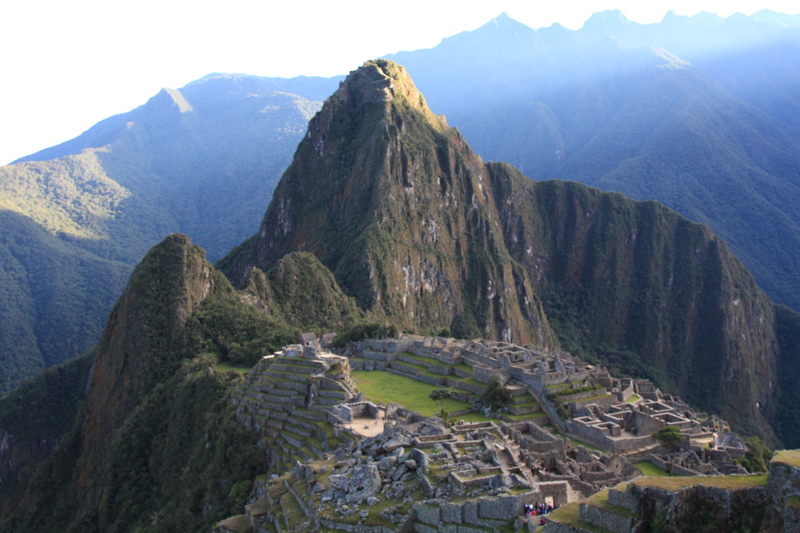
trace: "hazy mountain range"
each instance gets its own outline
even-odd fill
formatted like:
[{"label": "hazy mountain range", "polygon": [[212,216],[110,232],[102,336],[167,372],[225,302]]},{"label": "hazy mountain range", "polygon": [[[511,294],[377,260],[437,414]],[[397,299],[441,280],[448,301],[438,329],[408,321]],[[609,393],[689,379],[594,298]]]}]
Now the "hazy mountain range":
[{"label": "hazy mountain range", "polygon": [[113,304],[134,267],[150,247],[170,233],[180,231],[193,235],[208,251],[210,260],[216,260],[252,233],[311,116],[339,82],[335,79],[310,78],[276,79],[214,73],[179,90],[164,89],[138,109],[102,121],[77,138],[0,168],[0,216],[4,221],[0,247],[0,370],[0,392],[7,392],[25,377],[81,353],[95,344]]},{"label": "hazy mountain range", "polygon": [[454,35],[432,49],[394,54],[387,57],[405,66],[433,109],[462,131],[478,154],[489,160],[508,161],[533,180],[554,179],[573,180],[638,199],[656,199],[693,220],[708,224],[735,252],[775,300],[800,310],[800,120],[800,15],[783,15],[768,11],[725,18],[706,13],[684,18],[670,13],[657,25],[629,22],[619,10],[593,14],[581,30],[573,31],[557,25],[535,30],[502,15],[476,30]]},{"label": "hazy mountain range", "polygon": [[[800,60],[797,17],[762,11],[750,17],[701,14],[689,18],[669,15],[659,24],[640,25],[626,20],[618,11],[595,14],[579,32],[556,26],[533,30],[503,15],[476,30],[444,39],[438,47],[390,56],[408,69],[434,113],[444,113],[484,160],[509,161],[532,179],[574,180],[639,199],[656,199],[696,221],[706,223],[723,238],[775,300],[799,308],[800,234],[797,211],[800,161],[797,125]],[[186,232],[216,260],[255,231],[275,187],[311,117],[342,79],[298,78],[289,80],[240,75],[210,75],[177,91],[165,89],[140,108],[103,121],[77,138],[0,169],[0,205],[7,230],[0,245],[0,325],[3,390],[9,391],[22,378],[92,347],[129,273],[148,248],[172,231]],[[370,306],[375,290],[344,283],[364,308]],[[445,324],[442,311],[430,323]]]},{"label": "hazy mountain range", "polygon": [[800,400],[794,378],[800,357],[800,314],[772,303],[743,265],[710,230],[653,201],[639,202],[573,182],[534,182],[506,163],[485,163],[441,116],[434,115],[404,69],[391,61],[377,59],[352,72],[311,121],[274,193],[258,232],[213,266],[185,235],[172,235],[151,249],[136,269],[109,317],[96,349],[37,377],[0,401],[0,426],[5,445],[0,451],[0,504],[7,512],[0,531],[97,531],[166,530],[204,531],[242,505],[254,477],[268,472],[265,456],[257,447],[256,433],[238,425],[230,394],[242,378],[225,364],[253,362],[305,328],[344,329],[370,318],[422,332],[448,326],[459,337],[483,336],[569,349],[618,372],[647,375],[698,407],[722,414],[740,431],[793,445],[799,442]]}]

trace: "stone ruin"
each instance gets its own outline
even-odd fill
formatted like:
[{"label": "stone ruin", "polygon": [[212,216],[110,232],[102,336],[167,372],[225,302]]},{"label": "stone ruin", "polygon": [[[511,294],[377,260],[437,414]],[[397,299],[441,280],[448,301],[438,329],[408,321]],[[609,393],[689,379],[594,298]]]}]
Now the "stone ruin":
[{"label": "stone ruin", "polygon": [[[572,355],[499,342],[404,336],[400,339],[370,340],[349,344],[341,357],[304,345],[287,346],[274,360],[260,363],[235,398],[240,422],[263,431],[276,473],[270,480],[258,483],[246,517],[256,532],[262,523],[266,532],[320,528],[379,533],[394,531],[448,531],[461,525],[497,531],[522,512],[523,505],[549,501],[558,506],[580,501],[602,490],[642,475],[631,462],[650,459],[659,466],[664,461],[650,435],[663,426],[676,426],[686,437],[686,446],[676,458],[676,471],[688,475],[738,472],[731,460],[742,456],[747,447],[732,437],[716,434],[723,422],[715,420],[711,426],[677,398],[663,394],[648,380],[618,379]],[[528,420],[474,423],[445,427],[440,419],[409,411],[396,403],[384,406],[365,401],[350,379],[350,369],[386,370],[441,386],[462,386],[462,398],[471,398],[482,389],[466,378],[485,384],[499,378],[516,396],[535,398],[518,411],[541,415]],[[358,418],[392,418],[380,434],[368,438],[345,426]],[[549,421],[554,429],[608,451],[589,450],[543,427]],[[433,361],[425,375],[413,371],[423,357]],[[564,421],[558,415],[561,406],[568,407],[573,419]],[[294,507],[302,524],[288,520]],[[463,363],[471,367],[471,375],[457,367]],[[321,428],[320,421],[331,425],[332,434]],[[380,504],[377,514],[370,510]]]}]

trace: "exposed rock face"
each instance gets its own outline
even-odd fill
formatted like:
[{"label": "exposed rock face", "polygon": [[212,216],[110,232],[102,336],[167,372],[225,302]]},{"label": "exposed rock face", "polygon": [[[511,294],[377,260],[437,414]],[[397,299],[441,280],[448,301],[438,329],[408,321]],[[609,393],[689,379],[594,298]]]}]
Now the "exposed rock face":
[{"label": "exposed rock face", "polygon": [[372,317],[390,319],[406,327],[448,327],[456,316],[469,313],[488,336],[552,346],[555,340],[528,277],[507,255],[486,167],[478,156],[473,154],[459,133],[430,111],[403,68],[388,61],[369,62],[348,77],[312,121],[268,209],[258,234],[220,262],[220,268],[240,284],[251,267],[268,268],[289,251],[309,250],[334,272],[340,285],[349,289]]},{"label": "exposed rock face", "polygon": [[558,345],[556,333],[573,348],[630,351],[665,377],[665,388],[703,409],[719,413],[737,426],[772,437],[767,420],[775,415],[776,362],[782,348],[775,339],[773,306],[749,273],[707,227],[695,224],[654,202],[636,202],[570,182],[532,182],[508,164],[482,163],[457,131],[430,112],[403,68],[388,61],[374,61],[351,73],[312,121],[274,195],[258,233],[220,262],[220,267],[239,285],[253,267],[268,268],[288,252],[305,249],[320,258],[372,319],[395,322],[403,328],[430,329],[474,323],[472,335],[523,344]]}]

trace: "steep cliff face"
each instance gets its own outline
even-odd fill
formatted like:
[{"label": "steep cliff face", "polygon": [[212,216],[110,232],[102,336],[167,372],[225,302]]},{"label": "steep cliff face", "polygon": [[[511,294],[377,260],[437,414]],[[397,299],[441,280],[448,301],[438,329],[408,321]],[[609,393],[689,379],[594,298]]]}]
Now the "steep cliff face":
[{"label": "steep cliff face", "polygon": [[696,224],[656,202],[635,202],[619,194],[606,193],[572,182],[531,182],[518,173],[509,173],[505,165],[488,165],[502,206],[500,216],[509,253],[532,275],[534,292],[543,299],[548,317],[567,348],[591,355],[599,349],[626,350],[638,355],[643,362],[661,373],[663,385],[698,407],[719,413],[743,430],[773,437],[766,418],[773,405],[778,356],[773,306],[766,294],[757,287],[752,276],[707,227]]},{"label": "steep cliff face", "polygon": [[[178,347],[185,324],[194,309],[199,305],[217,288],[212,274],[213,268],[205,259],[205,251],[191,244],[186,235],[174,234],[152,249],[136,268],[126,289],[110,315],[99,344],[87,387],[85,417],[81,426],[81,436],[84,459],[78,473],[79,484],[89,491],[101,489],[92,483],[100,478],[107,465],[105,454],[116,432],[153,386],[169,377],[175,371],[181,352]],[[101,491],[92,495],[99,501],[102,497]]]},{"label": "steep cliff face", "polygon": [[258,233],[220,262],[219,267],[240,285],[252,267],[268,268],[287,253],[298,249],[311,252],[333,271],[340,284],[354,296],[371,317],[418,329],[448,327],[456,316],[469,315],[485,336],[548,345],[555,341],[538,300],[531,290],[527,273],[512,261],[504,246],[492,189],[483,163],[455,129],[448,128],[443,117],[434,116],[402,67],[387,61],[373,61],[350,74],[310,123],[308,131],[275,193]]},{"label": "steep cliff face", "polygon": [[258,233],[218,263],[236,284],[242,284],[251,268],[268,268],[290,251],[307,250],[321,259],[370,317],[425,331],[466,321],[477,325],[479,335],[521,343],[558,344],[608,364],[609,358],[597,352],[626,353],[654,372],[669,391],[681,395],[700,407],[725,415],[739,428],[773,438],[767,419],[773,406],[776,362],[780,348],[775,336],[772,304],[743,266],[705,226],[695,224],[655,202],[635,202],[619,195],[568,182],[532,182],[508,164],[484,163],[475,155],[457,130],[448,128],[443,118],[434,116],[402,67],[381,59],[352,72],[312,121],[274,195]]}]

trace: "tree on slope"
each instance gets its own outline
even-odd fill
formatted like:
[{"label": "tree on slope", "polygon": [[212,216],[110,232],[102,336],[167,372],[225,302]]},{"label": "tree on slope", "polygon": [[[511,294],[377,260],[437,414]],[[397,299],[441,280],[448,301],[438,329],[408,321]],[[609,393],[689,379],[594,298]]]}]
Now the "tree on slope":
[{"label": "tree on slope", "polygon": [[448,412],[444,408],[445,402],[454,396],[454,391],[450,388],[441,388],[433,391],[429,394],[429,398],[437,403],[439,409],[439,413],[445,425],[448,426]]},{"label": "tree on slope", "polygon": [[652,437],[667,449],[670,459],[668,473],[672,477],[674,462],[674,455],[677,450],[684,441],[685,440],[679,428],[672,426],[666,426],[653,433]]}]

